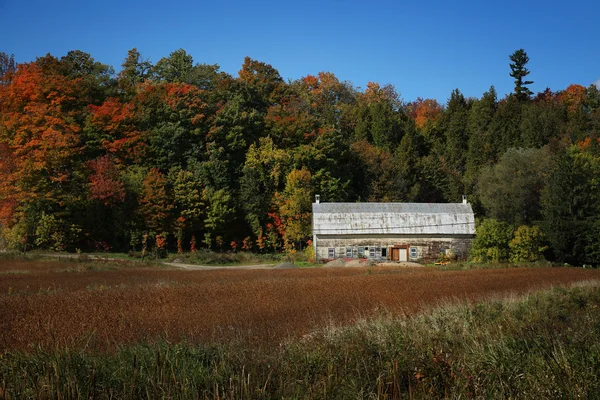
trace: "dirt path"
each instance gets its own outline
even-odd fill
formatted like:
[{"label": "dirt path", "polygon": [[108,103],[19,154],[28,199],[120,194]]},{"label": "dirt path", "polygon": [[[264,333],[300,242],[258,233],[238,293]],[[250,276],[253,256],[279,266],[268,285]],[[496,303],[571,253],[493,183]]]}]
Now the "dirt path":
[{"label": "dirt path", "polygon": [[[221,269],[233,270],[240,269],[238,270],[271,269],[278,264],[269,264],[239,265],[203,265],[182,263],[170,262],[162,262],[161,260],[160,264],[172,267],[188,270],[223,270]],[[43,257],[54,258],[59,261],[62,259],[75,259],[81,256],[77,254],[61,254],[37,253],[34,255]],[[117,262],[122,261],[135,261],[130,259],[114,257],[115,258],[110,258],[93,255],[85,255],[88,259],[96,261],[113,261]]]},{"label": "dirt path", "polygon": [[247,270],[268,269],[272,269],[277,264],[267,264],[245,265],[236,265],[226,266],[222,265],[218,266],[212,265],[204,265],[190,264],[180,263],[166,262],[162,262],[161,264],[177,268],[188,270]]}]

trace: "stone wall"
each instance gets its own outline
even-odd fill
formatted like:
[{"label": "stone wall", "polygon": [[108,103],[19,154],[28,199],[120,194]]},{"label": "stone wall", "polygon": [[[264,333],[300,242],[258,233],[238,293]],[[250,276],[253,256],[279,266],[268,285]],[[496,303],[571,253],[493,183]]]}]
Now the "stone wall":
[{"label": "stone wall", "polygon": [[[469,236],[439,237],[421,237],[362,235],[316,235],[316,260],[331,259],[329,249],[334,249],[335,258],[346,258],[348,253],[353,257],[360,257],[362,247],[362,256],[369,259],[381,260],[390,259],[390,248],[396,246],[406,246],[409,250],[408,261],[425,262],[431,262],[436,260],[440,257],[440,253],[452,253],[459,259],[466,259],[473,239]],[[382,249],[386,249],[386,256],[382,256]],[[373,258],[371,248],[375,248],[375,255]]]}]

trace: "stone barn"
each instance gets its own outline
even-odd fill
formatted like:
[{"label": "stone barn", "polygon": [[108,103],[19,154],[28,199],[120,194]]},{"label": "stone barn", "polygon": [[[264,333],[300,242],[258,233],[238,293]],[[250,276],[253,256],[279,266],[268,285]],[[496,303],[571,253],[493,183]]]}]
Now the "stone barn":
[{"label": "stone barn", "polygon": [[320,203],[318,195],[312,205],[313,217],[313,243],[317,261],[338,258],[364,258],[378,260],[430,262],[439,259],[441,255],[455,256],[459,259],[466,259],[472,241],[475,235],[475,217],[471,206],[464,197],[462,203]]}]

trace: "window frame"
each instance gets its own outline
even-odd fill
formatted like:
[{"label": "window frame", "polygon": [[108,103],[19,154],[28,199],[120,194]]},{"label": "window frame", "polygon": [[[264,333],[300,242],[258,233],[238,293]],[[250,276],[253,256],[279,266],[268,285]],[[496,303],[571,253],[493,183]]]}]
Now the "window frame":
[{"label": "window frame", "polygon": [[[414,247],[410,247],[409,250],[409,258],[414,259],[418,258],[418,248]],[[413,256],[413,252],[414,250],[414,254]]]},{"label": "window frame", "polygon": [[333,259],[331,258],[335,258],[335,248],[328,248],[328,258]]}]

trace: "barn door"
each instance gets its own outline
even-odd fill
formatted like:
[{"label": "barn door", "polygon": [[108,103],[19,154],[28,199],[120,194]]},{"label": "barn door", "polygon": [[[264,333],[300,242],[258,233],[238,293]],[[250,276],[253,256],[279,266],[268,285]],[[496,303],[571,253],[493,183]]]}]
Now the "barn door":
[{"label": "barn door", "polygon": [[406,248],[401,248],[403,249],[398,249],[399,251],[399,261],[408,261],[408,249]]},{"label": "barn door", "polygon": [[391,251],[391,260],[394,261],[399,261],[400,259],[400,250],[402,249],[396,248],[392,248]]}]

